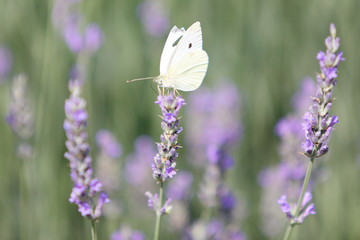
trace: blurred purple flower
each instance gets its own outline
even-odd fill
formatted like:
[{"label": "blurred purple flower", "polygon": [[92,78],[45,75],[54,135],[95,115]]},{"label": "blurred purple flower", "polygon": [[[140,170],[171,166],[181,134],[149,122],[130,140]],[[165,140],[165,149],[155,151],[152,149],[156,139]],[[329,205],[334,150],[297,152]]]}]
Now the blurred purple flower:
[{"label": "blurred purple flower", "polygon": [[173,209],[171,214],[167,217],[170,225],[174,229],[179,233],[183,233],[185,230],[185,228],[188,223],[190,219],[189,213],[188,208],[189,210],[189,203],[191,196],[192,185],[193,181],[193,177],[191,173],[184,170],[178,173],[176,178],[169,182],[166,191],[166,195],[170,197],[173,201],[172,202]]},{"label": "blurred purple flower", "polygon": [[12,84],[11,93],[10,107],[9,112],[6,117],[7,122],[15,134],[24,140],[28,140],[32,136],[34,132],[34,125],[33,112],[29,104],[29,100],[27,94],[27,84],[28,78],[23,74],[19,74],[13,78]]},{"label": "blurred purple flower", "polygon": [[102,151],[107,155],[112,158],[119,158],[121,155],[122,151],[122,147],[117,141],[114,135],[108,130],[101,130],[97,132],[96,136],[96,140],[97,144],[101,151]]},{"label": "blurred purple flower", "polygon": [[304,153],[305,154],[310,157],[320,157],[328,151],[327,143],[333,129],[333,127],[338,121],[338,116],[329,116],[329,111],[332,105],[333,100],[332,95],[333,88],[337,82],[337,69],[340,62],[345,60],[342,56],[342,52],[336,53],[340,45],[340,38],[336,36],[336,29],[333,23],[330,26],[330,36],[326,38],[325,43],[327,49],[325,53],[321,51],[316,55],[319,62],[321,73],[317,74],[317,88],[313,103],[305,114],[304,117],[303,129],[305,130],[306,142],[302,145]]},{"label": "blurred purple flower", "polygon": [[84,24],[84,20],[82,15],[78,9],[74,9],[75,4],[82,0],[55,0],[54,6],[52,14],[52,18],[53,24],[55,29],[62,34],[67,45],[72,52],[79,54],[82,52],[89,54],[96,52],[102,44],[104,39],[103,33],[100,28],[97,24],[93,23]]},{"label": "blurred purple flower", "polygon": [[9,48],[0,45],[0,83],[6,78],[12,67],[12,63],[13,57],[11,52]]},{"label": "blurred purple flower", "polygon": [[28,78],[23,74],[19,74],[13,78],[12,82],[11,93],[11,97],[9,107],[9,111],[6,116],[6,120],[9,125],[14,133],[18,136],[20,142],[17,147],[17,155],[22,159],[29,159],[32,155],[33,150],[32,145],[28,143],[34,132],[34,119],[33,110],[31,106],[31,102],[27,93],[28,89],[27,84]]},{"label": "blurred purple flower", "polygon": [[117,141],[114,135],[108,130],[99,130],[96,135],[96,140],[99,150],[97,161],[97,175],[100,180],[103,184],[103,189],[109,194],[119,189],[120,185],[121,174],[120,163],[117,158],[120,158],[122,151],[122,147]]},{"label": "blurred purple flower", "polygon": [[235,195],[231,192],[229,188],[223,186],[222,188],[218,190],[219,194],[218,192],[220,203],[220,208],[223,212],[228,213],[229,213],[236,207],[237,201]]},{"label": "blurred purple flower", "polygon": [[92,52],[96,52],[99,49],[103,42],[103,33],[98,25],[94,23],[90,23],[86,26],[84,38],[85,40],[85,47],[86,51]]},{"label": "blurred purple flower", "polygon": [[294,136],[298,136],[301,138],[303,135],[303,131],[300,118],[294,115],[289,115],[283,118],[278,121],[275,127],[275,130],[276,134],[280,137],[284,137],[293,135]]},{"label": "blurred purple flower", "polygon": [[138,17],[141,21],[146,31],[150,36],[155,37],[162,37],[166,34],[168,30],[170,25],[168,17],[168,13],[160,1],[156,0],[146,0],[138,5],[136,12]]},{"label": "blurred purple flower", "polygon": [[246,236],[239,230],[238,230],[232,226],[227,227],[224,220],[214,218],[210,221],[201,220],[194,223],[191,228],[188,229],[184,238],[184,240],[207,239],[211,239],[218,240],[222,239],[231,240],[246,240]]},{"label": "blurred purple flower", "polygon": [[292,105],[295,112],[300,114],[302,115],[307,111],[308,107],[311,103],[312,100],[310,96],[314,95],[316,91],[316,85],[314,84],[314,80],[310,77],[304,77],[301,83],[301,86],[299,91],[295,93],[292,99]]},{"label": "blurred purple flower", "polygon": [[53,4],[52,15],[52,22],[54,27],[57,31],[62,32],[62,30],[70,17],[70,15],[74,13],[74,8],[77,2],[78,3],[82,1],[80,0],[55,0]]},{"label": "blurred purple flower", "polygon": [[299,216],[295,216],[296,207],[296,203],[289,204],[287,200],[287,199],[286,195],[282,195],[277,201],[280,206],[281,210],[286,214],[288,219],[290,219],[290,223],[293,224],[301,224],[308,215],[312,214],[312,215],[316,214],[314,204],[309,202],[312,200],[312,196],[310,192],[306,192],[304,198],[302,202],[301,208]]},{"label": "blurred purple flower", "polygon": [[191,163],[195,165],[204,165],[206,158],[207,163],[203,178],[199,186],[198,197],[201,203],[207,208],[212,208],[216,215],[213,216],[213,221],[201,219],[191,226],[186,239],[245,239],[244,235],[238,230],[239,223],[237,223],[235,228],[231,227],[237,217],[245,214],[234,210],[239,205],[236,197],[225,184],[225,178],[227,171],[234,166],[234,160],[230,153],[231,149],[239,144],[242,134],[242,126],[240,118],[241,103],[239,94],[235,85],[227,79],[217,84],[213,90],[203,88],[198,90],[196,94],[190,95],[189,100],[189,106],[187,114],[187,147],[190,148],[190,155]]},{"label": "blurred purple flower", "polygon": [[84,40],[82,35],[79,30],[80,18],[78,15],[72,15],[71,17],[65,25],[63,35],[64,35],[64,39],[70,50],[75,53],[79,53],[83,50],[84,46]]},{"label": "blurred purple flower", "polygon": [[239,94],[235,85],[229,81],[221,81],[212,91],[207,89],[201,89],[195,94],[190,96],[188,116],[187,120],[189,124],[187,128],[189,132],[187,142],[191,152],[190,158],[194,164],[204,163],[203,159],[207,158],[208,162],[198,194],[199,198],[205,206],[212,207],[219,205],[221,201],[219,193],[225,188],[223,181],[226,173],[234,164],[233,158],[230,154],[230,150],[239,143],[242,133],[242,127],[240,119],[240,112],[241,106]]},{"label": "blurred purple flower", "polygon": [[189,195],[191,190],[191,186],[193,181],[193,178],[192,174],[186,171],[181,171],[178,175],[173,181],[169,182],[167,189],[167,195],[174,200],[185,200]]},{"label": "blurred purple flower", "polygon": [[130,227],[124,226],[120,228],[120,230],[113,232],[110,238],[112,240],[143,240],[145,239],[145,235],[140,231],[131,229]]},{"label": "blurred purple flower", "polygon": [[190,163],[196,166],[202,166],[206,159],[215,164],[217,164],[225,171],[233,166],[233,159],[227,153],[230,149],[238,144],[242,135],[242,126],[240,118],[241,102],[240,96],[235,85],[230,80],[223,80],[215,86],[213,90],[202,88],[195,93],[189,96],[189,105],[186,118],[187,126],[186,144],[190,152],[188,159],[192,159]]},{"label": "blurred purple flower", "polygon": [[70,163],[71,174],[70,175],[74,183],[74,187],[70,196],[69,201],[78,205],[78,209],[82,216],[85,216],[93,220],[99,219],[104,204],[110,201],[107,196],[107,194],[101,191],[102,185],[98,179],[92,177],[93,171],[91,165],[90,147],[87,141],[87,134],[86,130],[88,114],[85,109],[86,101],[80,96],[82,88],[82,82],[78,80],[70,80],[69,83],[70,97],[65,102],[65,110],[66,118],[63,126],[67,137],[66,146],[68,150],[64,155],[69,161]]},{"label": "blurred purple flower", "polygon": [[153,157],[156,153],[154,142],[150,137],[146,136],[140,136],[135,140],[134,147],[134,152],[127,156],[126,158],[125,171],[124,176],[125,174],[125,180],[137,188],[141,187],[140,188],[144,190],[148,188],[149,182],[149,178],[151,178],[151,171],[149,168],[153,160]]}]

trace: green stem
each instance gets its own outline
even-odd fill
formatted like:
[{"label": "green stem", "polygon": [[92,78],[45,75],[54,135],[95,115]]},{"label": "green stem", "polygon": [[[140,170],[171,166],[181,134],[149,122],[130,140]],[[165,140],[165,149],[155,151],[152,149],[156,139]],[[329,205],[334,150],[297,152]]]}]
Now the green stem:
[{"label": "green stem", "polygon": [[91,230],[92,240],[97,240],[96,227],[96,225],[95,220],[91,220]]},{"label": "green stem", "polygon": [[159,206],[157,210],[156,211],[156,219],[154,235],[154,240],[158,240],[159,239],[159,235],[161,222],[161,216],[162,216],[161,212],[163,197],[163,183],[160,184],[159,197]]},{"label": "green stem", "polygon": [[[305,177],[303,184],[302,190],[299,198],[297,204],[294,216],[294,218],[297,218],[301,210],[301,208],[304,196],[308,187],[309,182],[312,170],[313,165],[314,157],[311,157],[309,161]],[[288,226],[284,235],[283,240],[289,240],[292,232],[293,228],[296,224],[295,224],[290,221],[289,225]]]},{"label": "green stem", "polygon": [[290,238],[292,231],[294,225],[292,225],[291,223],[287,226],[286,231],[284,235],[283,240],[286,240],[290,239]]}]

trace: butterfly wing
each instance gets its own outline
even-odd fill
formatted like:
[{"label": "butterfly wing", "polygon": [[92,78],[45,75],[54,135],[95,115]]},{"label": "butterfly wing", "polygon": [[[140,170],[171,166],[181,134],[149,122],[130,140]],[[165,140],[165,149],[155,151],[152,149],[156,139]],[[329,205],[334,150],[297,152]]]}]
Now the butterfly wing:
[{"label": "butterfly wing", "polygon": [[184,56],[193,51],[200,50],[202,49],[202,33],[201,29],[200,22],[197,21],[188,28],[181,38],[176,47],[174,50],[172,58],[170,59],[170,63],[169,67],[171,68],[171,66],[184,57]]},{"label": "butterfly wing", "polygon": [[184,28],[179,29],[175,25],[171,30],[169,34],[163,49],[160,62],[160,75],[166,75],[168,71],[170,66],[171,60],[178,45],[174,45],[178,39],[182,37],[185,32]]},{"label": "butterfly wing", "polygon": [[194,51],[190,52],[177,61],[174,65],[172,65],[168,73],[167,78],[167,83],[163,82],[165,87],[172,87],[178,90],[185,91],[192,91],[197,89],[201,84],[204,78],[207,71],[209,61],[207,53],[203,49],[199,49]]}]

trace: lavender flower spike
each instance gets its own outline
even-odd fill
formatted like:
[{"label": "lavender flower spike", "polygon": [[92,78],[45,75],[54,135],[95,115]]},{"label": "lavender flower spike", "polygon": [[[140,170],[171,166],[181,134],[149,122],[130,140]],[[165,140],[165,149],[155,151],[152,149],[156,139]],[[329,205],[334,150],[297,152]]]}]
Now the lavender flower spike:
[{"label": "lavender flower spike", "polygon": [[317,54],[317,58],[319,61],[321,72],[317,74],[317,88],[316,95],[313,99],[313,104],[305,114],[304,119],[303,127],[306,136],[306,140],[302,145],[304,152],[304,154],[310,157],[320,157],[325,154],[328,150],[327,142],[336,123],[338,123],[338,118],[336,115],[332,116],[329,115],[329,111],[332,105],[333,100],[332,95],[333,88],[337,82],[337,69],[340,62],[346,59],[342,58],[343,53],[341,51],[336,53],[340,45],[340,38],[336,36],[336,29],[334,24],[330,24],[330,30],[331,36],[326,38],[325,43],[327,49],[325,53],[321,51]]},{"label": "lavender flower spike", "polygon": [[152,164],[153,174],[154,179],[159,183],[165,182],[168,178],[172,178],[176,173],[175,167],[176,163],[175,161],[178,156],[177,150],[180,146],[178,143],[178,137],[179,133],[183,130],[182,127],[179,127],[179,120],[178,115],[181,108],[185,104],[185,100],[180,96],[175,96],[174,91],[170,91],[167,95],[163,95],[160,93],[157,98],[156,104],[159,104],[162,112],[162,117],[161,127],[164,131],[160,137],[161,142],[157,143],[158,152],[154,158],[154,163]]},{"label": "lavender flower spike", "polygon": [[185,100],[179,95],[175,95],[175,90],[168,90],[166,95],[165,90],[161,91],[159,87],[159,94],[155,103],[159,105],[162,112],[162,117],[161,127],[164,131],[160,136],[161,142],[157,143],[158,152],[154,158],[154,162],[152,165],[153,177],[160,185],[159,194],[152,194],[149,192],[145,193],[148,198],[148,204],[150,208],[156,212],[156,218],[154,236],[154,240],[159,240],[159,235],[161,216],[165,214],[169,214],[172,207],[171,204],[171,199],[168,199],[163,206],[163,195],[164,183],[170,178],[176,175],[176,163],[175,161],[178,156],[177,149],[181,147],[178,143],[178,135],[183,130],[179,125],[179,119],[178,115],[181,108],[185,104]]},{"label": "lavender flower spike", "polygon": [[[311,198],[307,192],[309,182],[312,170],[314,159],[323,156],[329,149],[327,143],[335,124],[338,122],[338,116],[329,116],[329,111],[332,105],[333,100],[332,95],[333,88],[337,82],[337,69],[340,62],[345,60],[342,56],[342,52],[336,53],[340,45],[340,38],[336,36],[336,27],[331,22],[330,27],[330,36],[325,39],[325,44],[327,49],[325,53],[321,51],[316,55],[319,62],[321,73],[317,74],[317,88],[316,95],[313,99],[313,104],[305,114],[304,119],[303,128],[305,132],[306,139],[302,146],[305,155],[309,157],[308,165],[302,188],[295,210],[291,214],[292,218],[285,232],[283,240],[287,240],[290,239],[293,227],[297,224],[301,224],[307,215],[315,213],[313,204],[308,205],[304,210],[304,206]],[[287,207],[286,199],[282,198],[280,202],[283,211]],[[289,213],[286,214],[289,218]]]},{"label": "lavender flower spike", "polygon": [[66,146],[68,150],[64,155],[70,162],[71,173],[70,175],[74,183],[71,195],[69,201],[78,205],[78,209],[82,216],[86,216],[93,221],[95,221],[101,216],[102,210],[104,204],[110,201],[106,193],[101,191],[102,185],[98,179],[92,177],[93,171],[91,165],[90,147],[87,141],[87,134],[86,130],[88,114],[85,109],[86,101],[80,97],[82,86],[82,82],[76,79],[69,81],[70,98],[65,101],[65,110],[66,118],[63,126],[67,137]]},{"label": "lavender flower spike", "polygon": [[10,102],[9,111],[6,117],[6,120],[9,125],[14,133],[18,138],[19,142],[17,146],[17,155],[22,159],[29,159],[32,157],[33,149],[32,145],[30,144],[30,140],[34,133],[34,120],[33,109],[31,105],[31,100],[29,97],[27,84],[28,80],[25,74],[18,74],[13,78],[11,92],[11,98]]}]

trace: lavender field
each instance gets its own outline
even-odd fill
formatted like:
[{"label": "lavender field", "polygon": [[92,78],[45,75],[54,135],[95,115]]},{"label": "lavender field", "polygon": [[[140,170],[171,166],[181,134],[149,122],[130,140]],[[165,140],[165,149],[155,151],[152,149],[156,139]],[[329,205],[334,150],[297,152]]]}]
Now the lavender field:
[{"label": "lavender field", "polygon": [[[161,0],[127,1],[63,0],[41,1],[0,0],[0,193],[0,240],[48,240],[79,239],[139,240],[148,239],[215,240],[276,239],[291,240],[314,239],[321,240],[360,239],[360,102],[360,47],[360,2],[354,0],[286,1],[229,1],[169,1]],[[126,82],[134,78],[158,77],[153,80]]]}]

